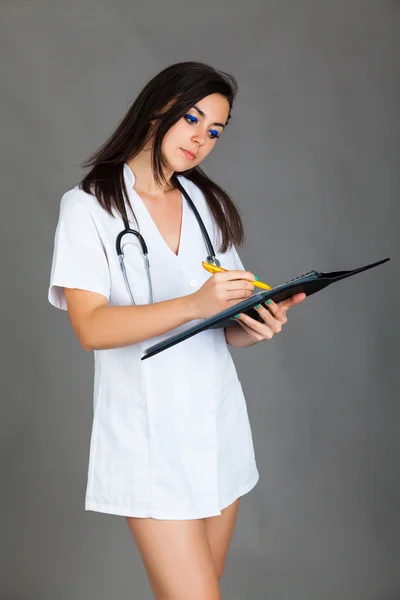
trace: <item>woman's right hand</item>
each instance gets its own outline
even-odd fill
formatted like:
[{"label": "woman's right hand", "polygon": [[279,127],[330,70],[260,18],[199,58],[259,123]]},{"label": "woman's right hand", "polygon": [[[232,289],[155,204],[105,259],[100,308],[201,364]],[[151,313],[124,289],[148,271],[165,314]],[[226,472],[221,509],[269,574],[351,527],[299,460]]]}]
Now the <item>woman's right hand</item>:
[{"label": "woman's right hand", "polygon": [[241,270],[230,270],[213,274],[203,285],[199,290],[191,295],[191,298],[194,302],[197,318],[207,318],[251,296],[255,286],[250,281],[256,279],[253,273]]}]

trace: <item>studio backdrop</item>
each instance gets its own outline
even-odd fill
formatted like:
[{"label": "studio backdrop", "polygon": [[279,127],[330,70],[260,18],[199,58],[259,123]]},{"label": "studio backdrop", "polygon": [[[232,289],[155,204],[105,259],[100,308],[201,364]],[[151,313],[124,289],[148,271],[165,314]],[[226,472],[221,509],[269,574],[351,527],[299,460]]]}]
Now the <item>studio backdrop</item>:
[{"label": "studio backdrop", "polygon": [[223,597],[232,600],[396,600],[400,599],[399,367],[400,17],[400,4],[395,1],[248,0],[242,3],[145,0],[77,1],[21,0],[1,3],[1,255],[1,390],[0,599],[7,600],[152,599],[152,593],[125,519],[83,510],[92,415],[93,355],[82,350],[65,314],[52,308],[47,299],[53,243],[61,196],[81,178],[80,164],[106,139],[145,83],[166,65],[186,60],[199,60],[236,75],[240,89],[227,130],[203,166],[233,197],[243,216],[247,241],[239,251],[245,267],[273,286],[313,269],[328,271],[351,269],[390,256],[390,263],[340,282],[291,309],[283,333],[262,345],[232,350],[247,401],[260,477],[257,487],[243,499],[221,586]]}]

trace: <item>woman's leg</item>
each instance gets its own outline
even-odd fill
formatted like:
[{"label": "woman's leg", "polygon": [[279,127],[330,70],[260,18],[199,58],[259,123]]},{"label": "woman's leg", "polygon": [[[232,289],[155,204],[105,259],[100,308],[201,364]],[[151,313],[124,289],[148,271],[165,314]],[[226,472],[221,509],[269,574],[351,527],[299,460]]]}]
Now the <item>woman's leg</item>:
[{"label": "woman's leg", "polygon": [[125,517],[129,526],[139,551],[151,585],[156,600],[221,600],[221,596],[218,581],[203,519],[185,520],[161,520],[146,518]]},{"label": "woman's leg", "polygon": [[236,501],[221,511],[221,515],[210,517],[204,519],[207,534],[215,567],[218,579],[222,576],[229,547],[235,525],[240,502],[240,497]]}]

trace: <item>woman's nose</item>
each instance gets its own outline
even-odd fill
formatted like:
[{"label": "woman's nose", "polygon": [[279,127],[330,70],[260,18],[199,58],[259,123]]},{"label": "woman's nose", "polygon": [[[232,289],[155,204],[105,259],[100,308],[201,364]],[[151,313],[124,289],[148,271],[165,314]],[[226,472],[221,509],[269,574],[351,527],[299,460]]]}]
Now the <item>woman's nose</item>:
[{"label": "woman's nose", "polygon": [[206,131],[205,131],[198,129],[194,134],[192,137],[192,140],[202,145],[205,143],[206,137]]}]

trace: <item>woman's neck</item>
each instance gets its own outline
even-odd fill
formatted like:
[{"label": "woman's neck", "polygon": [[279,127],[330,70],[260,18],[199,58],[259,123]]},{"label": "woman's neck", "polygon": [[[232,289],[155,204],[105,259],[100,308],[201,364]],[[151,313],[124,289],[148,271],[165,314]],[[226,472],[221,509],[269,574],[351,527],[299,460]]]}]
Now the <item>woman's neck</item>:
[{"label": "woman's neck", "polygon": [[168,169],[164,169],[164,175],[167,182],[168,183],[161,186],[156,183],[153,173],[151,163],[151,158],[152,154],[150,149],[143,149],[138,155],[127,161],[128,166],[130,167],[135,177],[134,189],[138,192],[143,192],[151,196],[156,196],[168,191],[174,187],[169,183],[174,172]]}]

